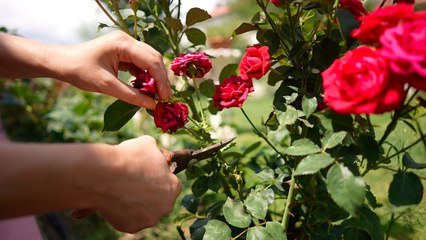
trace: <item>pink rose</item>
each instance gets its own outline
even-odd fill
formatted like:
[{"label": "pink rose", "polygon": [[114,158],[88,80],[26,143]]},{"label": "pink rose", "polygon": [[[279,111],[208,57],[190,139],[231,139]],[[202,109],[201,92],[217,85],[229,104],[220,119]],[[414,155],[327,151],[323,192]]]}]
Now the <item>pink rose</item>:
[{"label": "pink rose", "polygon": [[223,110],[223,108],[239,107],[241,108],[244,102],[247,98],[249,93],[254,91],[253,85],[251,79],[246,80],[242,80],[239,76],[231,76],[225,79],[222,83],[216,86],[216,91],[213,97],[214,106],[219,108],[219,110]]},{"label": "pink rose", "polygon": [[335,60],[327,70],[322,73],[324,93],[324,101],[328,104],[330,108],[339,113],[346,114],[377,113],[381,113],[395,109],[400,107],[405,98],[404,83],[392,78],[388,70],[389,66],[387,60],[377,51],[366,46],[362,46],[348,52],[342,58]]},{"label": "pink rose", "polygon": [[185,104],[181,103],[174,102],[170,104],[169,103],[159,102],[156,106],[153,115],[155,124],[157,128],[161,128],[164,134],[168,131],[174,132],[178,129],[183,127],[188,121],[187,117],[189,112],[188,113],[188,108]]},{"label": "pink rose", "polygon": [[171,69],[176,76],[181,76],[185,75],[190,78],[201,78],[211,70],[212,64],[208,56],[206,56],[204,52],[192,52],[194,53],[183,54],[175,58],[171,64]]},{"label": "pink rose", "polygon": [[138,74],[137,78],[131,81],[133,87],[139,89],[139,91],[149,96],[154,97],[157,93],[156,82],[154,78],[148,73],[145,71],[143,71]]},{"label": "pink rose", "polygon": [[284,0],[270,0],[271,2],[272,3],[276,6],[281,6],[282,5]]},{"label": "pink rose", "polygon": [[406,78],[411,85],[419,89],[426,91],[426,19],[402,23],[390,29],[386,30],[380,38],[380,42],[382,46],[381,50],[381,54],[389,60],[392,71],[403,76],[401,78]]},{"label": "pink rose", "polygon": [[359,28],[354,30],[351,34],[354,38],[362,41],[366,43],[373,44],[378,43],[380,37],[384,31],[397,25],[401,21],[409,19],[413,13],[413,5],[401,4],[380,8],[369,14],[365,16],[362,16],[358,19],[362,22]]},{"label": "pink rose", "polygon": [[245,53],[240,63],[240,75],[243,80],[248,80],[254,78],[259,79],[267,73],[270,69],[270,56],[268,50],[270,49],[266,46],[255,45],[255,46],[247,48]]},{"label": "pink rose", "polygon": [[358,20],[361,16],[367,15],[368,13],[363,6],[360,0],[340,0],[339,8],[342,9],[346,10],[350,12],[354,18]]}]

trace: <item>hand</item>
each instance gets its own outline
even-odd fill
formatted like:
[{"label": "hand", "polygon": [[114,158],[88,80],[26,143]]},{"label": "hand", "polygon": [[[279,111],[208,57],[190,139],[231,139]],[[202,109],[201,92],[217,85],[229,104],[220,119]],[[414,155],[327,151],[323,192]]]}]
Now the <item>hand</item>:
[{"label": "hand", "polygon": [[102,188],[96,187],[99,194],[97,204],[92,208],[98,210],[102,216],[118,230],[125,232],[136,232],[142,229],[153,226],[165,215],[173,209],[174,203],[181,190],[181,186],[179,180],[170,170],[165,158],[157,147],[154,138],[147,136],[143,136],[138,138],[126,141],[114,147],[112,156],[115,156],[112,171],[107,172],[108,174],[107,178],[100,179]]},{"label": "hand", "polygon": [[124,71],[128,71],[134,75],[136,75],[140,69],[148,71],[157,81],[158,95],[162,100],[166,100],[170,98],[172,94],[166,71],[161,54],[145,43],[137,41],[121,31],[116,31],[79,45],[71,46],[60,46],[59,56],[57,56],[58,52],[50,53],[49,50],[56,51],[59,49],[54,48],[46,50],[55,58],[51,60],[56,77],[80,88],[87,91],[98,92],[110,95],[132,104],[151,109],[155,109],[155,104],[152,98],[141,93],[136,89],[121,81],[117,78],[118,70]]}]

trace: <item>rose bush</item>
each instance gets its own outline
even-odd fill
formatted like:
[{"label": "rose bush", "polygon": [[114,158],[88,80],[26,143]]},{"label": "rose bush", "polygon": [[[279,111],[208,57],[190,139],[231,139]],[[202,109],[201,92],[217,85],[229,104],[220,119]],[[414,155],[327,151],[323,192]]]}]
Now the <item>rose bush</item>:
[{"label": "rose bush", "polygon": [[[414,10],[413,5],[402,4],[383,7],[367,12],[358,0],[331,2],[255,0],[259,10],[249,22],[241,23],[233,33],[234,37],[251,32],[256,35],[256,42],[243,49],[244,55],[236,62],[217,70],[203,48],[208,37],[199,27],[212,16],[200,8],[192,8],[187,12],[183,23],[180,2],[162,1],[132,1],[130,5],[107,1],[115,18],[100,4],[116,27],[149,44],[163,53],[176,77],[173,88],[175,96],[168,102],[158,102],[153,114],[155,125],[188,147],[201,148],[223,139],[213,131],[227,123],[217,121],[229,111],[237,110],[241,118],[232,119],[228,127],[236,128],[234,132],[245,136],[207,161],[191,164],[182,177],[187,187],[175,217],[177,231],[181,239],[364,239],[382,239],[390,237],[395,222],[410,214],[407,210],[418,207],[423,198],[423,186],[419,171],[426,166],[414,159],[425,154],[424,104],[425,74],[425,11]],[[106,111],[104,131],[115,131],[124,126],[140,108],[116,100]],[[254,120],[244,104],[257,89],[253,82],[264,86],[268,84],[274,92],[272,102],[263,108],[270,108],[269,114]],[[377,171],[392,177],[390,184],[386,183],[387,191],[386,199],[378,199],[374,190],[367,179]],[[141,76],[142,81],[132,82],[138,88],[151,83],[152,78]],[[241,119],[246,120],[252,131],[246,131],[239,126]],[[218,79],[208,79],[211,68],[220,73]],[[120,8],[130,7],[132,14],[124,17]],[[385,204],[390,214],[377,216]],[[403,138],[409,131],[412,137]],[[250,141],[243,141],[248,134]]]}]

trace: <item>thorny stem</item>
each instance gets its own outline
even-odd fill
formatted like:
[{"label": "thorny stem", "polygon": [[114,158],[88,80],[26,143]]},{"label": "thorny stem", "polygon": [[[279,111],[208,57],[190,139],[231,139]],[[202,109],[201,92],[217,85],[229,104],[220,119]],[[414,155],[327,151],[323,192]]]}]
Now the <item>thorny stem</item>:
[{"label": "thorny stem", "polygon": [[279,155],[282,157],[283,157],[282,153],[270,142],[268,138],[257,129],[251,120],[248,116],[243,108],[240,108],[243,114],[248,121],[252,127],[255,133],[256,134],[260,137],[265,140],[268,145]]},{"label": "thorny stem", "polygon": [[137,11],[135,10],[133,10],[134,14],[134,30],[133,28],[134,33],[132,34],[134,34],[134,38],[137,39],[138,39],[137,28]]},{"label": "thorny stem", "polygon": [[201,117],[202,124],[203,126],[206,121],[204,114],[204,110],[202,104],[201,99],[199,85],[198,87],[196,80],[197,82],[196,78],[192,78],[196,94],[197,100],[199,104]]},{"label": "thorny stem", "polygon": [[95,0],[98,5],[100,8],[109,19],[113,22],[115,26],[119,27],[121,30],[121,26],[109,13],[100,2],[99,0]]},{"label": "thorny stem", "polygon": [[[414,142],[406,147],[403,148],[397,152],[393,154],[392,155],[385,158],[376,163],[372,168],[373,169],[379,164],[383,162],[385,162],[398,155],[405,152],[406,151],[414,146],[420,142],[425,140],[426,138],[425,134],[424,136],[423,134],[419,139]],[[368,169],[366,169],[366,171],[361,174],[361,176],[365,176],[368,172]]]},{"label": "thorny stem", "polygon": [[285,233],[286,232],[287,232],[289,218],[291,206],[293,199],[293,195],[295,184],[295,182],[294,169],[291,176],[289,191],[288,194],[284,211],[283,215],[282,224]]},{"label": "thorny stem", "polygon": [[120,23],[121,23],[121,28],[125,31],[130,35],[131,35],[131,34],[127,26],[127,24],[124,20],[119,11],[119,9],[118,0],[114,0],[116,1],[113,1],[113,10],[115,11]]},{"label": "thorny stem", "polygon": [[389,221],[389,225],[387,229],[386,236],[386,240],[387,240],[389,239],[390,231],[394,222],[395,222],[395,213],[392,213],[390,223]]}]

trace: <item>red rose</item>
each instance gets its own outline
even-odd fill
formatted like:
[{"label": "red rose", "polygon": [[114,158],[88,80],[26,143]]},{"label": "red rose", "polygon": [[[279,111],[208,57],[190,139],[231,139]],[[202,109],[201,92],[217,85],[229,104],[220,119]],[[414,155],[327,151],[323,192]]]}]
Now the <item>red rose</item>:
[{"label": "red rose", "polygon": [[327,70],[322,73],[324,93],[324,101],[334,110],[339,113],[348,114],[353,113],[357,114],[364,113],[382,113],[400,107],[405,97],[405,93],[403,87],[404,83],[393,78],[389,74],[388,68],[389,68],[387,60],[377,51],[366,46],[362,46],[351,51],[348,51],[342,58],[335,60]]},{"label": "red rose", "polygon": [[188,115],[188,108],[185,104],[181,103],[174,102],[170,104],[168,103],[159,102],[156,106],[153,115],[155,124],[157,128],[161,128],[164,133],[168,131],[174,132],[178,129],[183,127],[188,121],[187,117]]},{"label": "red rose", "polygon": [[269,0],[276,6],[281,6],[283,4],[283,0]]},{"label": "red rose", "polygon": [[192,52],[194,53],[183,54],[175,58],[171,64],[171,69],[175,75],[181,76],[185,75],[190,78],[201,78],[211,70],[212,64],[208,56],[206,56],[204,52]]},{"label": "red rose", "polygon": [[216,91],[213,97],[214,102],[214,106],[218,107],[220,111],[224,108],[237,107],[242,107],[243,103],[247,98],[249,93],[254,91],[253,85],[251,79],[246,80],[242,80],[239,76],[232,76],[225,78],[222,83],[216,86]]},{"label": "red rose", "polygon": [[150,74],[145,71],[141,71],[143,72],[139,73],[136,79],[131,81],[133,87],[139,89],[139,91],[149,96],[154,97],[157,92],[157,90],[155,80]]},{"label": "red rose", "polygon": [[400,24],[393,28],[386,30],[380,38],[380,42],[382,46],[381,50],[381,54],[389,60],[392,71],[398,74],[406,76],[405,79],[413,86],[419,89],[426,91],[426,19]]},{"label": "red rose", "polygon": [[367,15],[368,13],[365,9],[360,0],[340,0],[339,8],[342,9],[346,10],[350,12],[354,18],[358,20],[361,16]]},{"label": "red rose", "polygon": [[266,46],[255,45],[255,46],[247,48],[246,52],[243,57],[240,63],[240,75],[243,80],[253,79],[251,78],[259,79],[263,76],[269,71],[271,62],[270,61],[270,56],[268,52],[268,47]]},{"label": "red rose", "polygon": [[401,21],[410,19],[411,15],[413,15],[413,5],[401,4],[380,8],[369,14],[365,16],[360,17],[359,20],[362,21],[360,28],[356,29],[352,32],[352,37],[353,37],[366,43],[374,44],[379,42],[380,37],[384,31],[397,25]]}]

